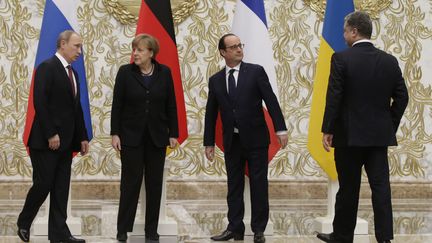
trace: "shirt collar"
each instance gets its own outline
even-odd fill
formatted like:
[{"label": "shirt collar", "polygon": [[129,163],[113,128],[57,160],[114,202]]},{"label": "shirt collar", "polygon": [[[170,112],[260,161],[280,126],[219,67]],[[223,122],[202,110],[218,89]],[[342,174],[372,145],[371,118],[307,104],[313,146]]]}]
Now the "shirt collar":
[{"label": "shirt collar", "polygon": [[239,71],[241,63],[241,61],[239,64],[231,68],[231,67],[226,66],[225,71],[226,69],[226,74],[228,74],[231,69],[233,69],[237,71]]},{"label": "shirt collar", "polygon": [[353,43],[352,46],[353,46],[360,43],[369,43],[373,44],[371,40],[367,39],[363,39],[359,40]]},{"label": "shirt collar", "polygon": [[66,60],[60,53],[56,52],[55,55],[61,62],[65,69],[68,65],[70,65]]}]

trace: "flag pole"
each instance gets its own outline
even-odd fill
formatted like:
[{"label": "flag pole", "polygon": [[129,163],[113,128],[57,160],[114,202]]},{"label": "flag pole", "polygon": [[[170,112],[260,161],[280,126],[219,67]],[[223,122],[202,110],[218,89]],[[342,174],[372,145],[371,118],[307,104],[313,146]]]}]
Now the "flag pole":
[{"label": "flag pole", "polygon": [[[167,217],[166,202],[166,194],[167,176],[169,172],[169,166],[170,164],[168,160],[166,160],[164,168],[161,199],[159,216],[158,233],[162,236],[174,236],[178,234],[177,226],[177,222],[171,218]],[[145,225],[146,197],[145,183],[144,179],[141,186],[140,195],[140,209],[138,214],[135,219],[134,224],[133,231],[130,235],[145,235],[144,229]]]},{"label": "flag pole", "polygon": [[[322,217],[318,217],[314,220],[313,225],[315,232],[325,233],[329,233],[333,232],[333,220],[335,213],[335,209],[336,195],[339,188],[338,180],[333,180],[328,177],[327,188],[327,212],[326,216]],[[353,234],[362,235],[368,235],[368,222],[365,220],[357,217],[357,221],[355,230]]]}]

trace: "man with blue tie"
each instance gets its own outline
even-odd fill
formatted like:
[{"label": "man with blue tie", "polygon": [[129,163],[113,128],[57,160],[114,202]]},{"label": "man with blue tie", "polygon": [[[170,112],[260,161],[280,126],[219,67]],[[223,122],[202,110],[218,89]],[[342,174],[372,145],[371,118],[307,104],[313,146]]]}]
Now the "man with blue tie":
[{"label": "man with blue tie", "polygon": [[225,59],[226,67],[209,78],[209,90],[205,118],[204,144],[206,156],[211,162],[214,158],[214,149],[216,122],[219,111],[222,119],[224,152],[228,183],[228,218],[229,224],[226,230],[219,235],[210,238],[215,241],[243,240],[245,227],[243,222],[244,210],[243,198],[245,166],[247,161],[248,165],[251,193],[252,214],[251,227],[254,234],[254,242],[260,243],[265,241],[264,232],[268,221],[269,213],[267,171],[268,173],[268,149],[270,141],[269,131],[266,124],[262,102],[264,101],[274,124],[274,129],[277,133],[279,142],[283,149],[287,143],[287,131],[283,115],[264,68],[258,65],[243,62],[243,45],[235,34],[225,34],[219,41],[218,48],[221,56]]}]

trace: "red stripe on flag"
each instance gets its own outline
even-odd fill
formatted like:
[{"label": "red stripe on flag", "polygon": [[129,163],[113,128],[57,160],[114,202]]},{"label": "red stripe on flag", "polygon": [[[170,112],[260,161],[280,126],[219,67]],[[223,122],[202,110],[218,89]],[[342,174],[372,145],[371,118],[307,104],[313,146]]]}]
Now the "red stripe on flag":
[{"label": "red stripe on flag", "polygon": [[158,39],[161,48],[157,56],[157,61],[170,67],[172,73],[174,84],[176,100],[179,131],[179,136],[178,141],[180,144],[188,137],[186,113],[183,90],[180,70],[177,49],[175,42],[171,38],[167,31],[166,31],[157,18],[145,2],[146,1],[142,1],[137,27],[136,34],[145,33],[149,34]]},{"label": "red stripe on flag", "polygon": [[269,130],[270,140],[270,142],[268,154],[268,162],[270,162],[274,157],[281,147],[279,143],[278,138],[276,134],[276,132],[274,132],[274,126],[271,117],[268,112],[266,108],[263,108],[264,112],[265,119]]},{"label": "red stripe on flag", "polygon": [[35,69],[33,72],[31,84],[29,92],[28,103],[26,116],[26,120],[24,129],[23,138],[24,145],[27,147],[28,146],[28,142],[31,130],[35,115],[35,111],[33,101],[34,78],[35,74]]},{"label": "red stripe on flag", "polygon": [[[270,142],[268,152],[268,162],[270,163],[281,147],[279,143],[278,138],[275,132],[273,132],[274,128],[274,126],[271,117],[266,108],[263,107],[264,114],[266,123],[269,130]],[[218,147],[223,151],[224,151],[223,142],[223,131],[220,113],[218,113],[216,124],[215,142]],[[246,165],[245,173],[248,177],[248,168],[246,163]]]}]

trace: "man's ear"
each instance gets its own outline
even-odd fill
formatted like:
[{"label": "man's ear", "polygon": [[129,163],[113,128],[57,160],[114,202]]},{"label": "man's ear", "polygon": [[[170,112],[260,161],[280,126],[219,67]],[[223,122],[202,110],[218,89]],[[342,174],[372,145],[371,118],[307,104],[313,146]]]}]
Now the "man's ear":
[{"label": "man's ear", "polygon": [[222,49],[219,51],[221,56],[224,57],[225,53],[225,50]]}]

